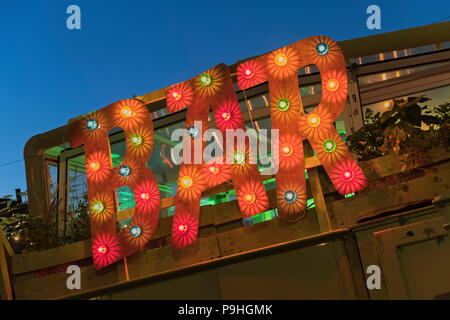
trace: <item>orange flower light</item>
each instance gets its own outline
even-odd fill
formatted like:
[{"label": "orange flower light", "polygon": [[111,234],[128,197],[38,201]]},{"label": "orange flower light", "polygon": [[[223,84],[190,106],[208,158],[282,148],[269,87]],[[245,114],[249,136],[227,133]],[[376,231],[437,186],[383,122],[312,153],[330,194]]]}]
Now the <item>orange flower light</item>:
[{"label": "orange flower light", "polygon": [[79,145],[89,143],[97,143],[105,139],[108,139],[108,132],[110,124],[103,110],[99,110],[90,114],[82,119],[79,120],[69,125],[70,139],[72,145]]},{"label": "orange flower light", "polygon": [[[336,105],[337,104],[343,104],[346,99],[347,97],[347,74],[343,71],[332,70],[322,74],[322,87],[324,88],[322,91],[322,102],[328,104]],[[343,105],[341,106],[335,106],[340,109],[343,108]],[[343,110],[338,110],[338,114]]]},{"label": "orange flower light", "polygon": [[272,123],[274,127],[286,125],[297,122],[300,115],[300,106],[299,93],[294,91],[289,87],[281,87],[271,93],[270,98],[271,117]]},{"label": "orange flower light", "polygon": [[144,216],[146,215],[135,215],[132,221],[126,229],[121,231],[121,237],[125,240],[125,245],[134,250],[143,248],[147,243],[150,239],[153,233],[156,226],[151,223],[149,219]]},{"label": "orange flower light", "polygon": [[194,93],[192,88],[189,83],[179,83],[169,88],[166,95],[167,99],[167,109],[169,113],[173,113],[189,106],[193,103],[194,97]]},{"label": "orange flower light", "polygon": [[90,201],[90,212],[91,222],[97,226],[103,226],[108,223],[114,222],[115,208],[115,204],[114,199],[111,192],[106,192],[104,193],[97,193]]},{"label": "orange flower light", "polygon": [[345,157],[351,156],[344,142],[340,136],[337,132],[330,132],[321,137],[321,140],[315,140],[312,144],[312,146],[317,155],[318,159],[325,165],[332,165],[337,162],[341,161]]},{"label": "orange flower light", "polygon": [[292,46],[289,46],[276,50],[266,55],[266,61],[265,61],[268,74],[270,78],[279,79],[284,79],[290,76],[298,75],[298,70],[301,66],[301,59],[297,51]]},{"label": "orange flower light", "polygon": [[154,143],[154,131],[144,126],[132,130],[126,131],[126,150],[129,155],[138,161],[146,161],[149,159]]},{"label": "orange flower light", "polygon": [[227,68],[223,65],[219,65],[194,78],[194,92],[199,96],[203,98],[210,98],[215,97],[223,91],[225,83],[227,79],[227,75],[224,68]]},{"label": "orange flower light", "polygon": [[115,105],[115,112],[113,112],[113,116],[114,126],[120,127],[124,130],[130,130],[139,126],[144,125],[147,121],[151,121],[151,117],[149,112],[143,103],[135,99],[123,99],[125,100],[118,101]]},{"label": "orange flower light", "polygon": [[284,134],[279,137],[279,141],[274,143],[274,150],[278,150],[278,156],[275,155],[275,161],[279,161],[279,167],[283,169],[290,169],[299,168],[303,160],[303,140],[294,134]]},{"label": "orange flower light", "polygon": [[121,186],[126,185],[132,185],[140,179],[141,177],[142,168],[146,168],[141,166],[138,162],[134,160],[130,157],[126,157],[117,167],[113,169],[112,175],[117,183]]},{"label": "orange flower light", "polygon": [[306,188],[299,183],[291,181],[282,181],[279,186],[277,184],[277,199],[278,211],[281,216],[287,216],[300,213],[306,209],[307,196],[306,192]]},{"label": "orange flower light", "polygon": [[205,177],[199,165],[183,165],[180,169],[177,192],[183,200],[188,201],[192,201],[197,200],[201,196],[201,192],[205,189],[206,184]]},{"label": "orange flower light", "polygon": [[263,186],[259,181],[255,180],[251,180],[246,183],[237,187],[236,190],[238,201],[242,213],[245,218],[247,218],[259,213],[269,210],[269,204],[268,199]]},{"label": "orange flower light", "polygon": [[267,81],[267,76],[264,64],[258,59],[254,59],[240,64],[237,68],[237,75],[238,85],[239,89],[244,90],[251,87],[255,86],[266,81]]},{"label": "orange flower light", "polygon": [[89,156],[86,160],[86,177],[89,183],[101,183],[105,181],[109,177],[111,164],[110,163],[109,155],[105,152],[95,152]]},{"label": "orange flower light", "polygon": [[233,154],[233,164],[231,164],[231,171],[235,174],[241,176],[247,175],[253,170],[252,167],[257,164],[256,163],[256,158],[252,151],[247,147],[245,150],[235,149],[235,152]]},{"label": "orange flower light", "polygon": [[322,136],[330,132],[334,132],[335,131],[333,114],[329,113],[319,113],[313,112],[306,115],[300,117],[298,124],[299,134],[303,137],[308,139],[312,141],[318,139],[320,140]]},{"label": "orange flower light", "polygon": [[300,42],[301,49],[304,54],[307,64],[315,64],[320,68],[327,69],[336,67],[336,65],[340,64],[345,66],[345,61],[342,52],[338,46],[335,41],[330,38],[323,36],[313,36],[305,39]]}]

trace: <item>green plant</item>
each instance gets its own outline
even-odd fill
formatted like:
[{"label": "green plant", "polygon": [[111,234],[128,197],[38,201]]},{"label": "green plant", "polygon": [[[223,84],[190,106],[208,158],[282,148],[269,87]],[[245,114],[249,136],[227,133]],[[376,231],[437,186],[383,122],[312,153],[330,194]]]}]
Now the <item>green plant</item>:
[{"label": "green plant", "polygon": [[26,226],[24,229],[25,241],[25,251],[40,250],[44,250],[79,241],[90,238],[90,225],[89,208],[87,200],[81,200],[76,210],[67,214],[66,228],[64,236],[58,232],[57,215],[56,202],[52,201],[49,212],[41,216],[29,218],[26,222]]},{"label": "green plant", "polygon": [[416,163],[422,161],[429,156],[429,152],[436,147],[443,147],[448,148],[450,136],[450,103],[447,102],[436,107],[421,106],[417,103],[423,103],[431,100],[423,96],[418,97],[411,97],[398,99],[394,99],[392,108],[384,113],[374,113],[370,109],[366,109],[366,124],[352,135],[347,138],[349,150],[357,155],[359,160],[369,160],[383,155],[392,154],[398,155],[403,172],[415,167]]}]

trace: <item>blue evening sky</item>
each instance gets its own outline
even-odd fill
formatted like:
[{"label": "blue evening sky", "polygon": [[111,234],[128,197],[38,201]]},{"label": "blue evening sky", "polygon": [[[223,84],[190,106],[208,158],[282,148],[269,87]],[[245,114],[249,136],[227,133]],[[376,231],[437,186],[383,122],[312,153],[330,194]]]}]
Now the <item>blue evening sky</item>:
[{"label": "blue evening sky", "polygon": [[[448,17],[450,13],[450,1],[374,1],[304,1],[300,0],[254,1],[199,1],[73,0],[0,0],[0,135],[2,139],[0,163],[0,197],[13,192],[18,187],[26,190],[24,161],[4,166],[10,162],[23,159],[23,147],[30,137],[66,124],[70,118],[98,109],[117,100],[147,93],[190,78],[221,62],[232,64],[240,59],[260,54],[313,35],[327,35],[338,41],[430,24]],[[367,30],[366,25],[366,8],[373,3],[381,7],[381,30]],[[81,9],[81,30],[67,30],[66,25],[66,7],[76,3]]]}]

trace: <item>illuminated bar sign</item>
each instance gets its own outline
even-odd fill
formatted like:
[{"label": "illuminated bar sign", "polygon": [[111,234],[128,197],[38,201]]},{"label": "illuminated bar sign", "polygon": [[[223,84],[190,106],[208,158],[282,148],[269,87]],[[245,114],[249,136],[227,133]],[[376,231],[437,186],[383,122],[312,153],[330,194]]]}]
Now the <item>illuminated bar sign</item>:
[{"label": "illuminated bar sign", "polygon": [[[241,91],[268,81],[272,130],[277,130],[278,138],[274,143],[275,156],[278,167],[276,174],[276,186],[278,215],[286,217],[306,210],[306,187],[303,142],[306,138],[310,143],[338,192],[345,195],[363,189],[367,184],[366,178],[334,127],[334,123],[345,106],[347,94],[347,76],[344,55],[334,40],[323,36],[307,38],[238,65],[237,70],[238,85]],[[84,145],[89,199],[94,265],[97,270],[143,249],[158,225],[160,197],[157,182],[152,172],[146,165],[153,149],[154,137],[152,118],[146,106],[138,99],[126,99],[114,103],[69,124],[71,148]],[[183,160],[180,166],[172,232],[172,248],[185,247],[197,240],[201,192],[230,180],[234,186],[242,215],[246,218],[268,210],[269,203],[256,162],[249,161],[255,156],[247,141],[241,146],[234,146],[234,137],[223,146],[223,154],[212,159],[202,158],[207,143],[201,129],[207,129],[210,107],[214,114],[217,130],[224,135],[246,129],[228,67],[222,63],[191,79],[167,88],[167,109],[169,114],[187,108],[185,133],[182,143]],[[318,106],[306,116],[303,112],[298,83],[298,69],[311,64],[316,65],[320,71],[322,83],[322,97]],[[133,220],[126,229],[116,232],[116,210],[115,189],[127,185],[133,189],[136,204]],[[111,155],[108,131],[116,127],[123,128],[126,140],[126,153],[122,162],[116,168],[112,167]]]}]

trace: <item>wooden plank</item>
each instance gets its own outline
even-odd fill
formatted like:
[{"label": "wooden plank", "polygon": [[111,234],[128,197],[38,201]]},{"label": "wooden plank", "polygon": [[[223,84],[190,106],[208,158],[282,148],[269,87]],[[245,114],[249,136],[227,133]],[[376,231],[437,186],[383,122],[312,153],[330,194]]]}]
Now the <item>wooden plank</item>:
[{"label": "wooden plank", "polygon": [[175,269],[184,268],[197,263],[214,259],[220,257],[220,253],[216,237],[215,235],[210,235],[212,236],[199,238],[196,242],[189,246],[180,249],[174,250],[169,246],[154,249],[140,252],[132,256],[127,259],[129,275],[131,280],[152,275],[163,271],[167,271]]},{"label": "wooden plank", "polygon": [[16,299],[22,300],[23,299],[50,299],[64,297],[64,296],[89,290],[116,283],[118,282],[118,277],[115,264],[104,269],[97,271],[95,270],[93,265],[80,267],[81,275],[81,290],[69,290],[67,287],[67,279],[70,275],[65,272],[61,272],[48,275],[44,277],[36,277],[30,278],[25,275],[16,277],[15,284],[14,283],[15,289]]},{"label": "wooden plank", "polygon": [[0,245],[2,242],[7,254],[11,257],[15,255],[15,253],[9,242],[6,237],[4,233],[2,232],[0,232]]},{"label": "wooden plank", "polygon": [[[0,263],[1,279],[2,285],[0,289],[3,288],[5,297],[8,300],[12,300],[13,298],[11,284],[11,280],[9,274],[8,265],[6,257],[6,252],[2,241],[0,241]],[[0,292],[0,297],[4,295]],[[0,230],[0,234],[2,234],[3,235],[1,231]]]},{"label": "wooden plank", "polygon": [[313,196],[317,218],[321,232],[329,232],[331,229],[331,225],[329,219],[326,205],[322,188],[319,178],[318,168],[313,168],[308,170],[308,179],[311,189]]},{"label": "wooden plank", "polygon": [[358,225],[358,221],[364,218],[372,217],[387,211],[399,209],[411,204],[418,203],[431,200],[436,194],[440,194],[449,190],[450,172],[450,163],[444,163],[444,164],[431,168],[428,173],[433,173],[395,185],[391,185],[381,189],[377,189],[357,196],[338,201],[328,203],[331,224],[333,228],[340,228]]},{"label": "wooden plank", "polygon": [[276,219],[271,220],[221,233],[217,235],[221,256],[226,256],[237,253],[255,249],[291,240],[297,239],[321,233],[317,221],[316,214],[314,209],[309,209],[304,218],[296,222],[291,223]]},{"label": "wooden plank", "polygon": [[24,273],[30,272],[55,266],[70,262],[77,261],[92,256],[91,239],[81,241],[63,246],[43,251],[32,252],[14,255],[11,261],[12,272],[16,275]]},{"label": "wooden plank", "polygon": [[58,164],[58,207],[57,209],[58,236],[62,238],[65,236],[66,227],[67,209],[66,201],[67,199],[67,170],[68,172],[67,165],[67,161],[63,153]]}]

